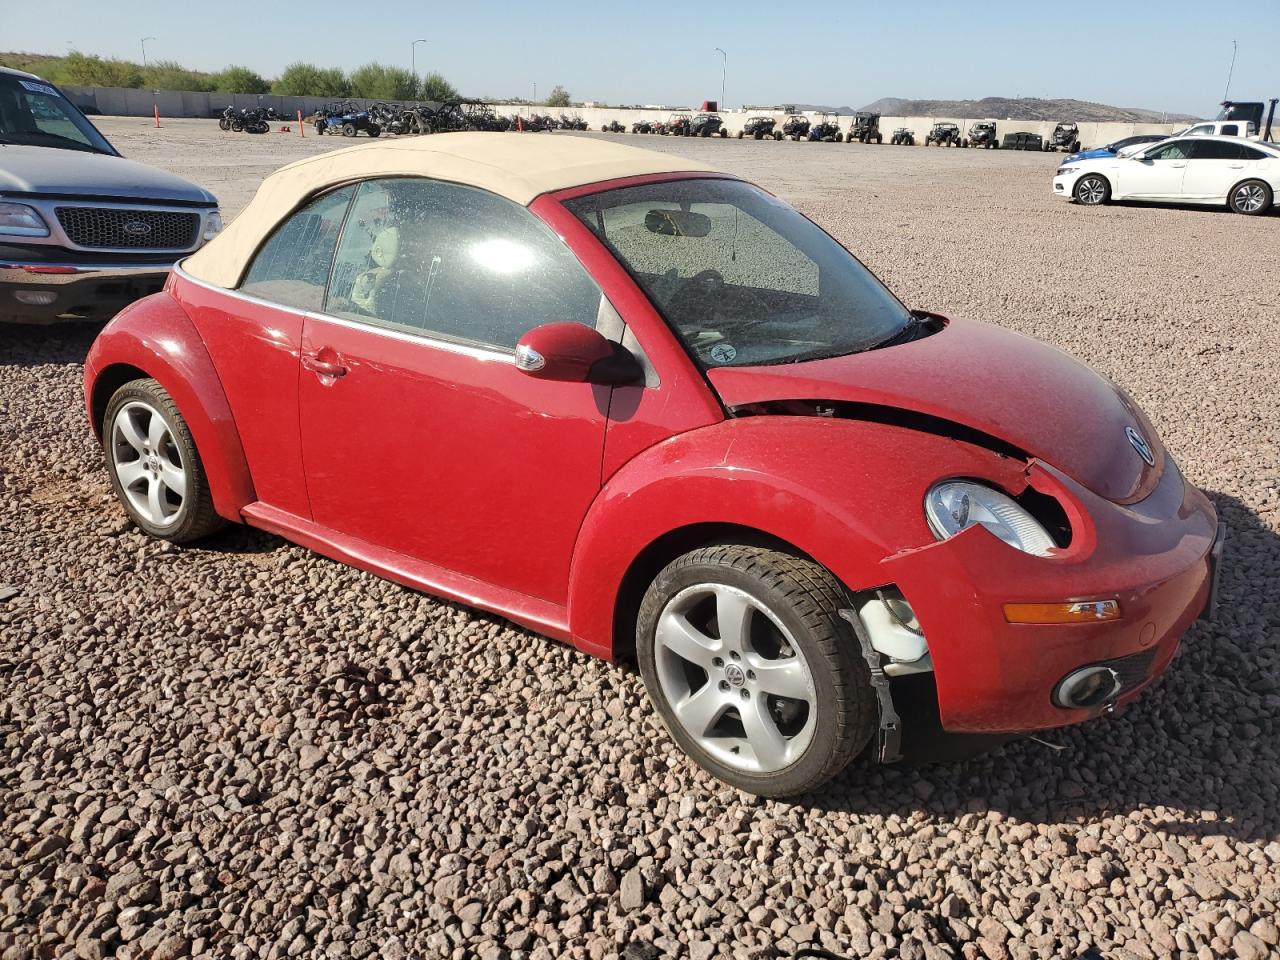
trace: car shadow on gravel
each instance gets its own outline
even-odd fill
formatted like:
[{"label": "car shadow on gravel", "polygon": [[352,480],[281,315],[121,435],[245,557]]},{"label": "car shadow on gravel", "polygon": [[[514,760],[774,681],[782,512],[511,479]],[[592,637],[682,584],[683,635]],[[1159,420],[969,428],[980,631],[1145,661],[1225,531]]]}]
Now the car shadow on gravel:
[{"label": "car shadow on gravel", "polygon": [[30,366],[50,364],[83,363],[93,341],[104,324],[81,321],[65,321],[49,325],[31,325],[7,323],[0,319],[0,366]]},{"label": "car shadow on gravel", "polygon": [[1207,491],[1228,531],[1215,619],[1193,624],[1167,674],[1122,715],[1044,734],[1043,743],[1025,738],[985,743],[973,738],[932,740],[930,729],[909,744],[909,761],[885,767],[858,761],[824,788],[797,801],[799,807],[909,819],[915,813],[953,817],[998,811],[1010,819],[1035,824],[1082,823],[1120,814],[1176,836],[1223,836],[1245,842],[1274,840],[1280,829],[1280,597],[1274,588],[1280,573],[1280,534],[1251,508],[1231,495]]}]

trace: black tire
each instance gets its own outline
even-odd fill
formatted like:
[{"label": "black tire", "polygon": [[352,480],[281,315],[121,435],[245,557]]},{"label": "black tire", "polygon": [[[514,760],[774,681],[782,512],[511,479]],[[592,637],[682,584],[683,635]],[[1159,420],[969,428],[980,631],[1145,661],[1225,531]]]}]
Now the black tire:
[{"label": "black tire", "polygon": [[[206,474],[188,427],[171,397],[157,381],[148,378],[131,381],[118,389],[108,403],[102,426],[103,442],[112,489],[132,522],[150,536],[177,543],[186,543],[200,539],[223,527],[226,523],[214,510]],[[138,513],[124,494],[116,469],[117,452],[112,439],[112,425],[120,408],[132,401],[141,401],[160,413],[170,432],[185,474],[187,493],[173,523],[163,526],[156,526]]]},{"label": "black tire", "polygon": [[1109,201],[1111,194],[1110,184],[1105,177],[1099,174],[1086,174],[1078,179],[1073,189],[1073,198],[1082,205],[1103,205]]},{"label": "black tire", "polygon": [[221,117],[219,120],[219,126],[222,131],[228,131],[230,128],[230,120],[226,117]]},{"label": "black tire", "polygon": [[783,134],[779,132],[774,132],[774,138],[775,142],[781,142],[783,139]]},{"label": "black tire", "polygon": [[1267,183],[1258,179],[1249,179],[1233,186],[1228,195],[1228,206],[1235,213],[1257,216],[1264,213],[1270,209],[1274,198],[1273,191]]},{"label": "black tire", "polygon": [[381,128],[375,124],[370,124],[367,129],[368,136],[372,138],[377,138],[381,132]]},{"label": "black tire", "polygon": [[352,138],[357,135],[357,129],[355,124],[351,122],[342,124],[341,131],[342,136]]},{"label": "black tire", "polygon": [[[828,571],[811,561],[760,547],[721,544],[696,550],[673,561],[658,574],[644,596],[637,619],[637,651],[642,677],[661,720],[687,755],[717,778],[747,792],[767,797],[786,797],[811,791],[842,771],[869,743],[878,729],[877,703],[867,666],[851,628],[837,613],[847,602],[841,585]],[[785,767],[770,773],[747,772],[722,763],[689,735],[672,710],[661,687],[655,650],[657,621],[670,600],[688,587],[707,583],[728,585],[744,592],[767,607],[793,637],[797,650],[809,667],[816,694],[813,707],[817,712],[811,741],[800,756]]]},{"label": "black tire", "polygon": [[323,121],[316,121],[315,126],[317,135],[322,136],[326,133],[326,127]]},{"label": "black tire", "polygon": [[236,119],[231,121],[231,130],[234,132],[242,132],[244,129],[244,124],[242,120]]}]

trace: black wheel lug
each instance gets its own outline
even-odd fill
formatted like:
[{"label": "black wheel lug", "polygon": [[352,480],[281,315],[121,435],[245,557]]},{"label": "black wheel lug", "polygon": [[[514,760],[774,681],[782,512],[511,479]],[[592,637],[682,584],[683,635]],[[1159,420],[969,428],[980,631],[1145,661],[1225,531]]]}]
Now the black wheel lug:
[{"label": "black wheel lug", "polygon": [[718,668],[723,667],[724,663],[723,659],[719,657],[715,657],[713,660],[713,665]]},{"label": "black wheel lug", "polygon": [[719,681],[719,689],[723,692],[728,692],[730,689],[730,684],[724,680]]}]

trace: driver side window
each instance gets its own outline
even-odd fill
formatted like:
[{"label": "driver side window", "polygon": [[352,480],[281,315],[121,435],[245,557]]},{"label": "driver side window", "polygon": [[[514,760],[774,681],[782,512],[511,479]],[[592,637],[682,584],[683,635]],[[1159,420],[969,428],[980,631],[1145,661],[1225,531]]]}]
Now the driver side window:
[{"label": "driver side window", "polygon": [[602,292],[562,241],[523,207],[483,190],[422,178],[388,178],[361,182],[338,245],[324,308],[326,313],[364,323],[472,345],[511,351],[525,332],[550,321],[572,321],[594,326],[601,307]]},{"label": "driver side window", "polygon": [[1190,144],[1184,141],[1173,141],[1157,147],[1144,154],[1145,159],[1154,160],[1180,160],[1188,158]]}]

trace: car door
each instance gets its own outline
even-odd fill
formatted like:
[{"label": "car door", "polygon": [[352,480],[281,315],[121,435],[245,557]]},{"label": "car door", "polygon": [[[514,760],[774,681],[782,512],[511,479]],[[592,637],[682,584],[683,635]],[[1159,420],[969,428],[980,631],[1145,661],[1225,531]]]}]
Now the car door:
[{"label": "car door", "polygon": [[298,360],[306,311],[321,307],[337,241],[354,189],[348,186],[318,196],[285,219],[255,255],[237,291],[212,290],[194,283],[181,285],[183,304],[205,343],[233,413],[258,500],[298,517],[309,518],[309,504],[303,475],[302,454],[298,436]]},{"label": "car door", "polygon": [[1244,177],[1248,165],[1243,144],[1214,139],[1203,139],[1192,143],[1184,178],[1182,191],[1184,198],[1201,200],[1220,199],[1224,200],[1231,185]]},{"label": "car door", "polygon": [[420,178],[396,178],[361,182],[341,234],[323,310],[307,315],[301,344],[300,429],[311,508],[317,524],[464,576],[555,603],[565,602],[570,557],[581,520],[599,489],[610,388],[532,379],[514,367],[514,347],[522,333],[545,322],[569,320],[591,325],[612,309],[586,271],[560,240],[525,208],[481,190]]},{"label": "car door", "polygon": [[1113,186],[1113,198],[1153,199],[1172,199],[1180,196],[1190,148],[1193,141],[1188,138],[1163,142],[1154,147],[1119,161],[1116,172],[1116,182]]}]

